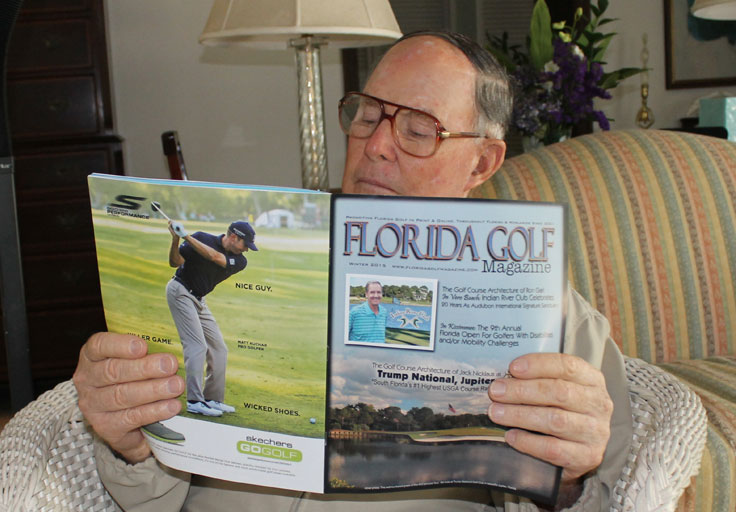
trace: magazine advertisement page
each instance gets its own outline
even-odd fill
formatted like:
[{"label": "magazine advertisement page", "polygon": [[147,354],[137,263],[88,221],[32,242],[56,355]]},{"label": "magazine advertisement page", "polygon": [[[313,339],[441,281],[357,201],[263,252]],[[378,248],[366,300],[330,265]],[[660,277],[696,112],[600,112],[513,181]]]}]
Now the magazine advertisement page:
[{"label": "magazine advertisement page", "polygon": [[330,492],[366,492],[449,485],[489,486],[550,502],[556,495],[561,469],[514,450],[503,441],[504,429],[488,420],[488,387],[493,379],[505,376],[511,360],[528,352],[561,352],[564,329],[566,287],[565,208],[559,204],[476,200],[333,196],[332,209],[330,307],[330,365],[326,486]]},{"label": "magazine advertisement page", "polygon": [[91,175],[89,183],[101,286],[108,330],[137,335],[148,342],[149,352],[170,352],[179,359],[179,375],[186,380],[186,392],[181,398],[181,414],[143,429],[157,459],[171,467],[216,478],[305,491],[323,492],[327,358],[330,194],[299,190]]}]

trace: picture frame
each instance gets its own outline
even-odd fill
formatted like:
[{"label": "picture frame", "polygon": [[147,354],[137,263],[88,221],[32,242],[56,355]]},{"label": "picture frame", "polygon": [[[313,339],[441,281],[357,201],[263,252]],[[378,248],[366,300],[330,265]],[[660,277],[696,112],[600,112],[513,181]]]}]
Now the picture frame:
[{"label": "picture frame", "polygon": [[703,19],[692,16],[689,11],[694,0],[664,0],[665,30],[666,88],[671,89],[736,85],[736,25],[736,21],[720,21]]}]

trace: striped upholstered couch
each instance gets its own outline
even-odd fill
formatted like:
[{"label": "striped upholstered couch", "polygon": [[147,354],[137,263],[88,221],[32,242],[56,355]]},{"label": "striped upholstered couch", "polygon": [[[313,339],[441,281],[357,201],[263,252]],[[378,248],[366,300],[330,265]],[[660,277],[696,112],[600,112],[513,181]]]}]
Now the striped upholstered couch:
[{"label": "striped upholstered couch", "polygon": [[[613,335],[630,359],[626,362],[634,435],[626,469],[613,492],[612,510],[638,511],[671,510],[697,466],[706,427],[698,392],[708,412],[707,446],[700,473],[679,501],[680,510],[721,511],[735,510],[736,382],[736,282],[736,144],[703,137],[673,133],[636,131],[602,133],[578,138],[510,159],[490,182],[474,193],[481,196],[569,202],[572,222],[569,241],[571,283],[611,320]],[[90,430],[77,407],[75,386],[67,380],[16,414],[0,435],[0,512],[45,510],[113,512],[119,510],[99,481]],[[655,362],[671,374],[637,358]],[[671,376],[680,376],[691,388]]]},{"label": "striped upholstered couch", "polygon": [[673,132],[636,130],[603,132],[579,137],[508,159],[493,179],[473,192],[475,196],[564,202],[570,204],[569,273],[572,285],[611,321],[612,335],[626,356],[644,359],[677,376],[699,396],[708,414],[707,442],[699,472],[680,499],[677,510],[736,511],[736,143],[703,136]]}]

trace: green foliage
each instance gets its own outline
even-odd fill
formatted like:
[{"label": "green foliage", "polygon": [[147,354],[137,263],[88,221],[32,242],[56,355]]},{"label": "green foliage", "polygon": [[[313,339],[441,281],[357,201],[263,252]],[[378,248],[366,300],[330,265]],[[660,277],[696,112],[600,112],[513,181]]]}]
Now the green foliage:
[{"label": "green foliage", "polygon": [[531,65],[536,69],[542,69],[546,63],[552,60],[554,51],[552,41],[553,35],[550,12],[544,0],[538,0],[535,5],[532,14],[530,30],[529,52]]},{"label": "green foliage", "polygon": [[[565,21],[552,22],[550,12],[545,0],[537,0],[533,9],[526,54],[518,45],[509,46],[507,32],[500,36],[488,36],[489,41],[488,49],[511,74],[518,66],[528,64],[534,69],[540,71],[553,59],[554,50],[553,39],[558,38],[566,42],[570,42],[578,46],[589,63],[597,62],[605,65],[604,56],[616,32],[601,32],[601,27],[617,20],[613,18],[603,18],[609,4],[608,0],[600,0],[590,6],[591,16],[587,18],[580,7],[576,12],[572,24],[568,25]],[[605,74],[599,85],[603,89],[615,88],[621,80],[645,71],[643,68],[623,68]]]},{"label": "green foliage", "polygon": [[[383,287],[383,302],[391,302],[394,297],[404,303],[409,303],[419,305],[432,305],[433,293],[427,286],[405,285],[395,285],[385,284]],[[350,286],[350,297],[361,300],[365,298],[365,285],[358,285],[356,286]]]},{"label": "green foliage", "polygon": [[350,484],[346,481],[341,479],[335,478],[331,478],[329,481],[329,487],[334,488],[332,489],[343,488],[354,488],[355,486]]},{"label": "green foliage", "polygon": [[339,407],[329,408],[327,422],[331,429],[339,429],[357,432],[368,430],[388,432],[412,432],[469,428],[499,428],[492,423],[486,414],[455,414],[447,415],[436,412],[428,407],[415,407],[405,413],[398,407],[392,406],[377,410],[371,404],[360,403]]}]

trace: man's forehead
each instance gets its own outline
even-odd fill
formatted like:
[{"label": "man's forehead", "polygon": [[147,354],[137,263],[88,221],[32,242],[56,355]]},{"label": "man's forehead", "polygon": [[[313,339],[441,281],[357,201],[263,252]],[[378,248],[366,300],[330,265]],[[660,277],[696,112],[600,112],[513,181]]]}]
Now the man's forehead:
[{"label": "man's forehead", "polygon": [[461,50],[444,40],[433,36],[415,36],[400,42],[390,48],[380,61],[367,81],[364,91],[385,100],[428,112],[436,117],[440,117],[443,113],[438,111],[438,92],[449,88],[464,98],[472,98],[472,95],[467,95],[460,89],[463,83],[468,87],[474,87],[476,70]]}]

